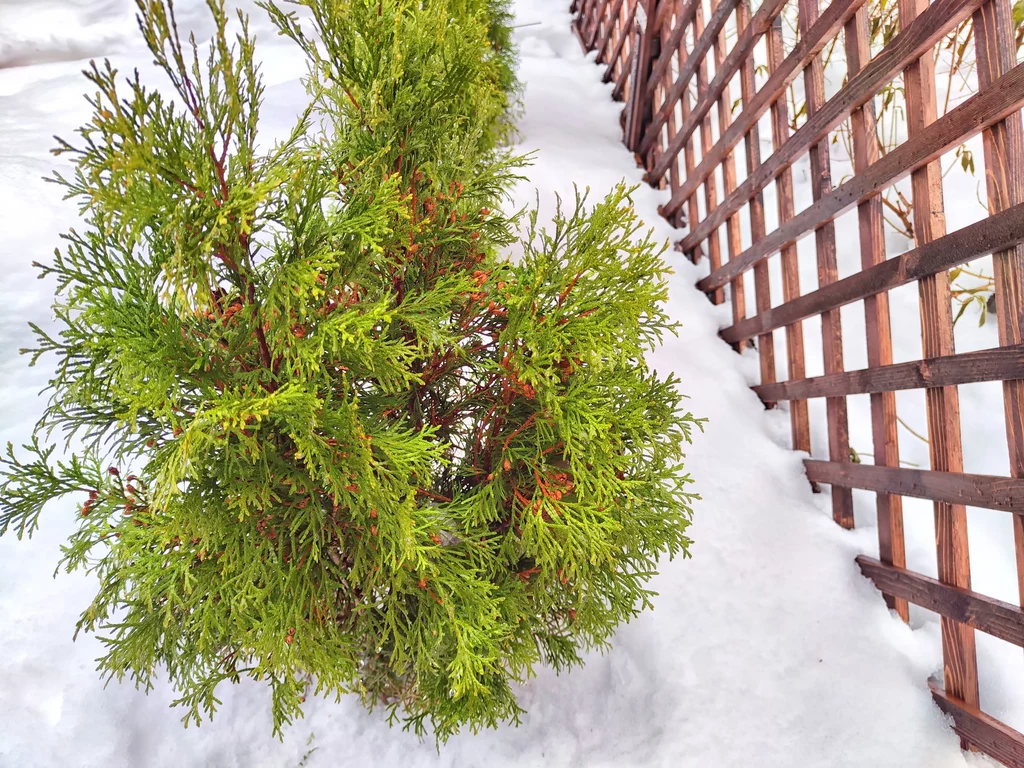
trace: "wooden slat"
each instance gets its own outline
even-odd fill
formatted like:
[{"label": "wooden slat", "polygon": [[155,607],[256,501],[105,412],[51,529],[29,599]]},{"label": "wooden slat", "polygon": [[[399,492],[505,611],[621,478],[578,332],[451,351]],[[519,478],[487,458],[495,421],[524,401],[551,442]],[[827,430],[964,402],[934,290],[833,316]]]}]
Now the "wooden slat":
[{"label": "wooden slat", "polygon": [[[736,72],[746,63],[752,62],[752,52],[759,39],[768,29],[786,0],[765,0],[752,19],[745,24],[730,52],[716,72],[703,99],[699,100],[694,106],[692,119],[683,123],[680,130],[685,136],[669,146],[681,147],[697,127],[701,119],[706,115]],[[641,144],[640,153],[646,154],[658,138],[658,133],[671,113],[672,102],[667,102],[668,109],[662,109],[655,116]],[[746,12],[749,17],[749,4]]]},{"label": "wooden slat", "polygon": [[[693,23],[696,14],[697,8],[701,6],[701,0],[684,0],[676,15],[675,23],[661,52],[651,71],[651,83],[660,82],[663,75],[669,70],[673,53],[683,41],[687,27]],[[680,74],[687,71],[687,83],[693,75],[696,67],[687,67],[681,63]],[[648,94],[648,99],[653,95],[653,85]]]},{"label": "wooden slat", "polygon": [[[672,0],[659,0],[659,17],[663,19],[657,26],[657,50],[663,52],[665,48],[665,37],[672,32],[670,26],[671,14],[664,9],[672,4]],[[651,98],[649,114],[654,114],[658,112],[660,106],[663,102],[670,75],[666,74],[661,77]],[[650,158],[644,160],[642,153],[638,150],[635,155],[641,160],[640,165],[645,166],[650,164]],[[673,113],[673,118],[669,123],[666,130],[670,133],[674,131],[675,122]],[[660,152],[660,146],[654,148],[654,153]]]},{"label": "wooden slat", "polygon": [[608,22],[596,46],[598,53],[596,59],[597,63],[606,63],[605,55],[608,45],[612,38],[613,32],[620,29],[620,19],[621,11],[624,0],[615,0],[614,5],[608,15]]},{"label": "wooden slat", "polygon": [[639,47],[639,41],[642,35],[637,21],[633,20],[629,25],[628,30],[623,36],[631,38],[629,53],[623,62],[612,93],[613,100],[622,100],[626,92],[626,88],[633,75]]},{"label": "wooden slat", "polygon": [[671,0],[651,0],[654,7],[652,11],[655,16],[656,29],[660,34],[664,29],[672,14],[672,4]]},{"label": "wooden slat", "polygon": [[[721,138],[714,154],[703,159],[695,174],[681,190],[679,196],[674,196],[664,207],[664,215],[671,215],[717,166],[726,153],[732,149],[775,100],[784,95],[787,88],[799,75],[802,70],[823,48],[852,15],[867,0],[834,0],[806,37],[802,36],[789,56],[782,61],[759,91],[757,96],[737,118],[731,131]],[[647,180],[653,184],[664,174],[666,166],[660,164],[653,167],[647,174]],[[666,149],[666,156],[678,152],[679,146],[671,142]],[[740,190],[747,189],[741,185]]]},{"label": "wooden slat", "polygon": [[[773,335],[769,333],[759,337],[757,345],[760,365],[760,383],[770,383],[776,381],[776,364]],[[770,309],[771,303],[770,278],[767,261],[755,267],[755,306],[758,312]],[[751,198],[749,206],[750,229],[752,242],[761,239],[766,233],[764,198],[761,192]],[[744,138],[747,174],[755,170],[761,165],[759,125],[755,124]],[[741,69],[741,104],[747,104],[756,95],[756,86],[753,57],[747,57]],[[748,32],[752,23],[749,0],[741,0],[736,9],[737,29],[741,38]],[[765,2],[762,9],[770,4]]]},{"label": "wooden slat", "polygon": [[[899,466],[898,428],[895,393],[884,390],[870,394],[874,464],[882,466]],[[900,567],[905,566],[905,542],[901,496],[880,491],[876,496],[876,514],[881,562]],[[884,291],[864,299],[866,348],[869,368],[880,369],[893,364],[888,293]],[[867,270],[886,261],[882,199],[880,195],[875,195],[857,205],[862,269]],[[862,173],[879,158],[874,102],[870,101],[850,114],[854,172]],[[862,7],[845,27],[844,38],[847,60],[848,76],[855,76],[871,59],[867,11]],[[909,621],[909,608],[905,599],[885,594],[887,605],[905,621]]]},{"label": "wooden slat", "polygon": [[1020,514],[1024,512],[1024,480],[995,476],[947,472],[898,467],[884,467],[846,462],[839,463],[805,459],[804,465],[809,480],[835,486],[873,491],[883,491],[950,504],[965,505]]},{"label": "wooden slat", "polygon": [[[786,339],[788,372],[790,379],[801,379],[806,377],[805,356],[802,323],[794,322],[786,325]],[[784,301],[788,307],[801,296],[798,257],[795,244],[783,244],[781,256]],[[790,401],[790,414],[793,449],[807,453],[811,452],[808,404],[803,401]],[[787,166],[775,180],[780,225],[792,219],[795,214],[792,169]],[[788,108],[785,90],[782,95],[771,104],[773,146],[775,151],[785,144],[790,134]],[[782,18],[776,18],[767,36],[769,77],[775,72],[784,60]],[[759,316],[771,313],[771,308],[759,311]]]},{"label": "wooden slat", "polygon": [[[662,0],[666,7],[666,21],[662,30],[662,47],[666,46],[677,18],[677,12],[682,4],[679,0]],[[671,110],[665,130],[668,140],[675,135],[679,123],[688,113],[689,99],[681,99],[678,105],[678,115],[675,108]],[[683,182],[685,171],[681,167],[682,159],[676,158],[671,164],[667,182],[669,188],[674,192]],[[684,37],[670,53],[673,58],[676,70],[685,62],[687,45]],[[672,80],[673,75],[670,68],[663,77],[660,90],[661,97],[664,99]],[[655,154],[662,151],[663,142],[658,141],[648,155],[640,154],[647,158],[645,168],[656,160]],[[685,219],[680,215],[673,224],[680,226],[685,223]],[[692,154],[689,159],[692,167],[693,161]],[[666,179],[662,179],[662,185],[666,185]]]},{"label": "wooden slat", "polygon": [[[1024,201],[1024,132],[1019,112],[983,132],[984,162],[989,213],[1010,208]],[[1015,64],[1015,25],[1009,0],[991,0],[975,13],[973,20],[979,88],[985,89]],[[1000,345],[1010,346],[1024,343],[1024,246],[1018,245],[993,254],[993,272],[996,288],[996,312]],[[1024,479],[1024,379],[1024,372],[1019,378],[1004,382],[1004,409],[1011,475]],[[1020,602],[1024,606],[1024,519],[1014,518],[1014,541]]]},{"label": "wooden slat", "polygon": [[934,700],[939,708],[953,720],[953,728],[962,740],[1000,762],[1008,768],[1024,768],[1024,735],[958,698],[946,693],[938,682],[929,680],[929,684]]},{"label": "wooden slat", "polygon": [[596,7],[593,25],[589,32],[587,40],[587,49],[592,50],[596,47],[598,36],[601,30],[602,26],[606,21],[606,13],[609,0],[600,0]]},{"label": "wooden slat", "polygon": [[[660,78],[650,99],[649,106],[645,113],[647,118],[645,126],[641,127],[641,135],[638,139],[638,146],[644,132],[649,125],[651,116],[657,113],[664,102],[666,92],[671,82],[671,72],[666,71]],[[673,0],[659,0],[659,17],[663,20],[658,24],[656,34],[658,51],[664,52],[665,40],[671,33],[671,11],[665,10],[673,5]],[[641,166],[646,167],[650,165],[661,150],[660,145],[656,145],[650,155],[645,157],[641,151],[637,150],[636,155]],[[675,115],[673,110],[672,118],[666,128],[667,132],[673,133],[675,128]],[[670,55],[675,56],[674,50]],[[665,184],[664,178],[661,185]]]},{"label": "wooden slat", "polygon": [[[707,292],[727,283],[761,259],[779,250],[781,245],[795,241],[809,231],[853,208],[861,201],[919,169],[933,162],[945,152],[961,144],[964,140],[1020,109],[1024,102],[1024,65],[1018,65],[1002,77],[990,88],[973,96],[884,156],[864,173],[856,175],[833,192],[802,211],[789,221],[752,246],[734,262],[730,262],[698,283],[698,289]],[[699,226],[711,220],[709,215]]]},{"label": "wooden slat", "polygon": [[[730,300],[734,324],[743,320],[746,316],[746,299],[744,282],[742,276],[730,284]],[[726,220],[726,240],[729,259],[736,258],[743,249],[739,215],[735,214]],[[722,90],[718,100],[718,115],[719,135],[723,135],[730,125],[732,107],[730,89],[727,85]],[[729,195],[737,185],[736,161],[733,153],[728,153],[722,164],[722,176],[725,196]],[[724,60],[725,41],[725,31],[716,34],[713,48],[716,72]],[[706,95],[708,87],[706,83],[706,68],[701,68],[699,79]],[[713,14],[721,8],[718,4],[719,0],[710,0]],[[747,345],[741,341],[737,346],[737,351],[742,351]]]},{"label": "wooden slat", "polygon": [[[689,67],[697,60],[696,71],[697,93],[698,100],[707,89],[707,66],[705,58],[694,59],[692,52],[683,67]],[[718,199],[717,180],[713,174],[704,184],[705,202],[705,210],[710,213],[716,209]],[[719,268],[722,264],[720,239],[717,232],[708,241],[708,253],[711,271]],[[706,115],[701,123],[701,140],[702,154],[706,155],[714,145],[710,115]],[[707,38],[704,34],[702,6],[698,5],[694,21],[694,36],[698,41]],[[717,305],[724,302],[725,294],[719,287],[709,293],[710,302]],[[735,296],[732,304],[736,305]]]},{"label": "wooden slat", "polygon": [[791,324],[820,313],[826,309],[839,307],[952,268],[985,255],[1024,243],[1024,203],[956,231],[820,289],[768,310],[720,332],[721,338],[731,343]]},{"label": "wooden slat", "polygon": [[[680,186],[694,169],[695,165],[694,152],[695,139],[692,137],[684,143],[684,159],[686,175],[679,185],[673,185],[672,194],[676,194]],[[699,221],[699,208],[696,195],[692,195],[687,202],[687,222],[692,223]],[[688,90],[684,90],[680,100],[681,104],[681,114],[684,122],[688,119],[691,113],[690,102],[690,95]],[[679,44],[678,52],[680,68],[684,66],[688,58],[687,44],[684,37]],[[668,219],[678,226],[681,222],[681,209]]]},{"label": "wooden slat", "polygon": [[[963,471],[958,390],[951,386],[926,389],[925,393],[931,470],[958,474]],[[970,590],[971,580],[966,511],[963,503],[935,500],[934,507],[938,578],[942,583]],[[944,616],[941,622],[945,690],[975,707],[980,703],[974,631],[966,625]],[[954,355],[952,311],[948,272],[940,272],[923,278],[918,282],[921,311],[922,351],[924,359]],[[904,69],[903,80],[906,103],[908,146],[927,135],[946,119],[954,116],[956,110],[937,120],[934,53],[929,50]],[[911,176],[914,234],[918,246],[946,235],[941,170],[937,155],[925,164],[916,164]],[[898,16],[901,29],[912,25],[930,10],[927,0],[898,0]],[[958,143],[970,133],[966,128],[960,132]],[[1024,88],[1018,86],[1018,95],[1024,94]]]},{"label": "wooden slat", "polygon": [[[697,66],[704,61],[712,46],[715,38],[724,26],[738,0],[723,0],[722,4],[715,9],[708,20],[706,28],[706,33],[696,34],[693,48],[690,52],[688,64],[681,68],[667,96],[667,104],[674,104],[688,84],[695,73]],[[702,12],[702,3],[697,0],[695,9],[694,18]],[[658,63],[667,67],[668,59],[662,58]],[[648,92],[653,94],[653,88],[648,86]],[[657,66],[654,72],[658,72]]]},{"label": "wooden slat", "polygon": [[1018,378],[1024,368],[1024,344],[1012,347],[1001,347],[949,356],[834,373],[806,379],[758,385],[753,388],[762,400],[770,402],[797,399],[881,393],[992,381],[1005,381]]},{"label": "wooden slat", "polygon": [[[844,461],[850,457],[847,403],[844,397],[828,397],[826,402],[829,455],[833,462]],[[815,228],[815,246],[819,286],[826,286],[839,280],[834,222],[828,219]],[[835,308],[821,313],[821,326],[824,371],[827,375],[841,372],[844,366],[840,312]],[[830,157],[828,138],[823,138],[810,148],[811,187],[813,200],[816,204],[832,192]],[[825,104],[824,67],[820,55],[813,58],[804,71],[804,92],[808,120],[812,120]],[[834,489],[831,498],[834,520],[844,528],[854,528],[853,497],[849,489]],[[798,0],[800,36],[806,36],[819,16],[818,0]]]},{"label": "wooden slat", "polygon": [[[573,0],[571,11],[574,15],[572,25],[574,30],[578,29],[582,22],[582,20],[588,6],[587,0]],[[584,44],[582,38],[580,38],[581,46]]]},{"label": "wooden slat", "polygon": [[595,24],[595,12],[600,0],[595,0],[592,2],[586,2],[582,4],[582,9],[577,20],[577,33],[584,49],[589,51],[591,49],[590,38],[591,31]]},{"label": "wooden slat", "polygon": [[648,0],[644,3],[645,15],[645,25],[639,39],[636,57],[633,61],[634,76],[627,105],[626,142],[627,148],[634,149],[638,143],[644,126],[646,117],[650,112],[651,103],[647,95],[647,86],[651,72],[652,47],[655,43],[654,38],[658,35],[654,0]]},{"label": "wooden slat", "polygon": [[588,31],[587,42],[587,50],[593,50],[596,46],[596,42],[603,23],[605,22],[605,17],[609,0],[597,0],[593,5],[592,23]]},{"label": "wooden slat", "polygon": [[[615,73],[616,66],[620,61],[622,50],[629,37],[633,34],[637,0],[630,0],[627,7],[626,17],[621,26],[618,37],[610,55],[608,61],[609,62],[603,77],[603,82],[617,81],[616,90],[619,94],[613,93],[613,98],[619,100],[621,96],[620,80],[616,78]],[[628,71],[631,64],[627,61],[622,61],[622,72]]]},{"label": "wooden slat", "polygon": [[[678,160],[672,163],[669,172],[669,186],[672,192],[678,189],[682,182],[681,175],[681,171]],[[674,50],[670,50],[667,41],[671,34],[671,30],[666,29],[663,24],[662,31],[662,43],[663,49],[668,49],[672,55],[680,59],[684,54],[679,51],[679,46]],[[667,130],[669,137],[674,136],[677,129],[677,124],[676,111],[673,109],[670,114],[667,126]],[[675,5],[678,0],[666,0],[666,5],[671,6]],[[672,19],[673,15],[668,12],[668,18]],[[684,43],[680,41],[680,47]]]},{"label": "wooden slat", "polygon": [[573,19],[571,26],[573,32],[580,43],[581,47],[586,51],[586,45],[582,28],[583,19],[582,14]]},{"label": "wooden slat", "polygon": [[[779,151],[766,161],[757,177],[751,176],[738,188],[733,200],[724,201],[722,208],[732,209],[742,204],[757,187],[763,187],[783,168],[815,142],[823,138],[854,110],[869,100],[907,64],[931,49],[939,39],[980,5],[983,0],[935,0],[913,25],[902,32],[835,95],[813,120],[808,120]],[[807,40],[825,20],[829,19],[829,37],[848,22],[861,3],[847,5],[835,0],[808,35]],[[681,246],[684,251],[702,241],[712,229],[720,223],[709,218],[682,241]],[[696,187],[719,159],[717,154],[704,159],[688,183]],[[799,53],[803,61],[810,61],[827,44],[828,36],[816,41],[815,49],[805,50],[798,45],[786,60],[787,62]],[[680,201],[675,198],[663,207],[670,213]],[[739,139],[731,135],[720,142],[724,152],[729,142]],[[768,83],[760,90],[764,92],[777,85]],[[679,196],[687,194],[688,187],[684,185]],[[744,124],[742,114],[735,124]],[[781,91],[793,80],[785,80]],[[841,8],[842,13],[832,11]]]},{"label": "wooden slat", "polygon": [[856,560],[863,574],[874,582],[877,588],[881,591],[900,596],[912,603],[1024,648],[1024,611],[1018,606],[965,589],[956,588],[920,574],[859,555]]}]

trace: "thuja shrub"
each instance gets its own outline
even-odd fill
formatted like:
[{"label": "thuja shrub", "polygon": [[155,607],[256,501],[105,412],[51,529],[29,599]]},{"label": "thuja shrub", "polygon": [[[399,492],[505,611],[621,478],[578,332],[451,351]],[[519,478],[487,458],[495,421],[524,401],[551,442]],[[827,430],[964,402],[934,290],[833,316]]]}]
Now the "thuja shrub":
[{"label": "thuja shrub", "polygon": [[[606,647],[616,627],[652,604],[648,582],[662,557],[686,554],[691,500],[681,452],[698,420],[683,411],[675,380],[650,371],[643,356],[672,325],[664,313],[667,269],[659,246],[642,233],[625,187],[589,209],[579,196],[547,228],[500,213],[519,161],[502,149],[515,87],[504,6],[492,0],[305,0],[306,21],[268,4],[267,11],[308,57],[310,105],[285,141],[261,148],[257,132],[263,90],[244,18],[232,38],[223,4],[209,0],[218,30],[207,54],[180,40],[170,0],[140,0],[140,27],[157,64],[170,79],[173,100],[134,77],[122,84],[110,65],[89,69],[94,118],[56,151],[72,156],[74,173],[56,180],[81,207],[85,226],[69,233],[41,275],[56,280],[56,333],[37,328],[32,358],[54,364],[50,402],[29,442],[2,460],[0,530],[30,535],[46,502],[69,495],[79,503],[77,528],[64,549],[63,567],[95,573],[100,589],[78,626],[102,637],[101,672],[148,688],[161,669],[174,683],[189,722],[214,713],[217,685],[249,676],[271,685],[275,731],[298,715],[308,689],[330,695],[353,693],[419,732],[438,736],[519,719],[514,687],[543,662],[561,670],[581,662],[585,650]],[[46,439],[56,431],[68,439],[63,459]]]}]

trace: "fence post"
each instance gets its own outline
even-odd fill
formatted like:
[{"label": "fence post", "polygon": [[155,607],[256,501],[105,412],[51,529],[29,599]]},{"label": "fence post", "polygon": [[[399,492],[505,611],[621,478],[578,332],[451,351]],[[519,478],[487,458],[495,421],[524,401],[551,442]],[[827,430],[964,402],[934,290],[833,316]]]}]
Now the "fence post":
[{"label": "fence post", "polygon": [[625,134],[625,145],[632,151],[636,151],[643,135],[644,129],[652,118],[653,99],[647,96],[647,82],[654,64],[659,55],[660,41],[657,36],[658,14],[659,6],[667,0],[642,0],[637,6],[638,16],[644,16],[636,22],[641,25],[637,52],[633,62],[633,71],[626,115]]}]

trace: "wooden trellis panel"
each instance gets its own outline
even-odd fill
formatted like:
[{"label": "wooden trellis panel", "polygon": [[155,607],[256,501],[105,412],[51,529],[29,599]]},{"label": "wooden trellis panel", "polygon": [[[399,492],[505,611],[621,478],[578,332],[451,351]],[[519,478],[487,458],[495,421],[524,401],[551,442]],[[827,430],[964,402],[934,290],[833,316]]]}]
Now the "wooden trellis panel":
[{"label": "wooden trellis panel", "polygon": [[[577,32],[585,49],[595,50],[618,99],[624,100],[624,140],[645,169],[648,182],[670,191],[661,211],[673,224],[688,228],[677,249],[696,262],[707,258],[710,272],[696,286],[715,303],[731,301],[734,321],[720,336],[738,349],[756,342],[762,380],[754,389],[766,405],[789,403],[794,449],[811,452],[808,399],[826,399],[828,458],[805,461],[811,483],[831,486],[834,519],[842,526],[853,527],[852,489],[872,491],[878,520],[879,559],[858,558],[858,564],[904,621],[911,603],[939,613],[942,621],[944,679],[930,682],[936,704],[950,716],[962,742],[1011,766],[1024,767],[1024,736],[986,714],[977,679],[976,630],[1024,647],[1024,318],[1024,65],[1018,65],[1011,0],[898,0],[898,30],[885,46],[871,50],[867,0],[640,0],[577,0],[573,7]],[[1015,606],[971,591],[965,506],[1002,510],[1012,515],[1021,599]],[[1007,477],[963,473],[958,385],[1002,381],[1010,471]],[[953,343],[949,269],[993,254],[999,347],[958,355]],[[946,232],[939,158],[978,133],[982,136],[989,217],[954,232]],[[936,109],[935,48],[950,32],[968,20],[973,26],[978,91],[941,117]],[[935,507],[938,579],[906,570],[902,496],[928,499]],[[916,470],[899,466],[895,391],[923,389],[927,406],[930,468]],[[920,294],[922,361],[893,363],[888,291],[915,282]],[[890,259],[884,239],[882,192],[909,176],[915,247]],[[874,101],[881,90],[901,79],[908,117],[907,139],[883,154],[879,151]],[[870,395],[874,464],[853,463],[848,446],[846,397]],[[858,300],[864,305],[868,368],[845,371],[839,309]],[[839,279],[834,220],[851,209],[857,211],[861,270]],[[837,183],[830,172],[829,140],[839,125],[849,126],[854,174]],[[807,378],[802,320],[821,318],[824,375]],[[845,55],[847,74],[838,92],[826,97],[822,51],[840,42]],[[818,285],[805,293],[799,282],[796,242],[812,239],[818,267]],[[813,202],[800,211],[795,208],[792,165],[809,157]],[[767,260],[780,255],[783,302],[773,307]],[[789,87],[802,79],[806,110],[795,123],[787,99]],[[775,332],[785,334],[787,381],[776,381]],[[764,192],[775,191],[778,226],[767,228]],[[745,273],[753,272],[755,315],[747,317]],[[772,153],[761,157],[762,117],[771,125]],[[797,34],[786,37],[782,14],[795,15]],[[743,216],[749,223],[749,236],[742,235]]]}]

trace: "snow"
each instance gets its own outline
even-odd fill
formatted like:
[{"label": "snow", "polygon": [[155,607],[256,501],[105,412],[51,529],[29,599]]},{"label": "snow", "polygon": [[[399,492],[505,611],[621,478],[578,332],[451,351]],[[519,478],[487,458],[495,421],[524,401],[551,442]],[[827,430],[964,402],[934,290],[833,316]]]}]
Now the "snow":
[{"label": "snow", "polygon": [[[0,67],[16,67],[51,62],[71,62],[96,57],[110,56],[137,47],[138,31],[135,20],[136,0],[4,0],[0,5]],[[194,31],[198,40],[204,40],[213,29],[210,14],[203,0],[189,0],[176,3],[176,16],[181,28]],[[256,5],[256,0],[233,0],[227,6],[245,10],[253,19],[253,31],[272,33],[275,29],[266,15]]]},{"label": "snow", "polygon": [[[90,635],[71,642],[75,623],[96,587],[81,574],[52,576],[60,545],[75,523],[71,504],[53,504],[32,541],[0,539],[0,766],[326,766],[334,764],[428,766],[959,766],[988,764],[983,758],[964,755],[924,685],[941,664],[937,625],[921,614],[910,628],[895,620],[852,561],[857,553],[877,551],[871,499],[859,499],[857,532],[843,531],[831,522],[827,495],[811,494],[798,455],[789,450],[789,420],[785,410],[765,411],[748,386],[758,378],[756,356],[737,356],[716,334],[731,320],[727,306],[713,307],[692,286],[706,271],[669,252],[676,264],[670,308],[684,328],[651,357],[657,369],[678,372],[694,413],[710,420],[687,462],[704,500],[697,506],[692,560],[667,563],[655,581],[657,609],[621,629],[609,654],[589,658],[585,668],[560,677],[544,669],[519,694],[529,713],[521,727],[458,737],[441,749],[387,726],[379,713],[366,714],[355,700],[313,701],[280,743],[270,737],[269,693],[256,683],[220,689],[223,705],[215,721],[182,731],[171,688],[163,683],[147,695],[126,684],[103,684],[93,669],[101,645]],[[31,261],[48,259],[60,232],[75,221],[74,206],[60,202],[59,189],[40,180],[57,162],[47,154],[52,133],[68,135],[86,116],[79,56],[110,52],[116,65],[152,71],[132,35],[129,0],[47,2],[45,8],[63,15],[59,33],[38,33],[44,4],[23,0],[0,6],[0,64],[32,64],[0,70],[0,202],[4,233],[0,246],[0,441],[24,439],[40,409],[47,363],[31,369],[14,352],[30,341],[25,322],[47,317],[53,284],[35,281]],[[518,0],[516,10],[526,104],[519,126],[522,150],[537,150],[536,163],[515,193],[519,205],[530,205],[539,189],[544,216],[553,213],[554,193],[570,197],[574,181],[598,197],[621,179],[638,184],[641,175],[619,138],[618,105],[569,30],[569,13],[552,0]],[[267,82],[267,137],[283,133],[304,98],[297,79],[303,68],[294,48],[260,34]],[[661,238],[679,238],[655,212],[667,194],[643,186],[635,204]],[[907,504],[913,566],[926,569],[927,538]],[[1003,561],[976,556],[979,586],[1004,583]],[[181,16],[201,25],[201,0],[178,1]],[[871,445],[861,418],[851,418],[856,446]],[[992,408],[988,394],[963,409]],[[907,416],[921,427],[924,412]],[[989,663],[985,683],[996,678]]]}]

